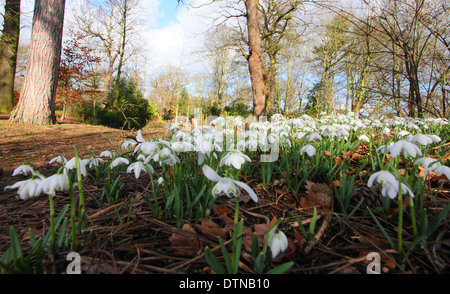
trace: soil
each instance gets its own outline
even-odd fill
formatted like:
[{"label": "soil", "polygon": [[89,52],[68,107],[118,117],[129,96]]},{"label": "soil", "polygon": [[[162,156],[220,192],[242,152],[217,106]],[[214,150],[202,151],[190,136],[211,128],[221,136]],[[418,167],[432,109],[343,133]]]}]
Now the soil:
[{"label": "soil", "polygon": [[[74,146],[76,148],[80,157],[98,156],[100,152],[108,149],[117,151],[123,141],[134,137],[137,132],[134,131],[115,129],[102,126],[97,126],[84,124],[74,121],[63,121],[56,124],[48,126],[26,125],[13,124],[8,122],[8,116],[4,115],[0,115],[0,167],[5,177],[11,174],[14,169],[25,162],[33,164],[39,171],[49,168],[49,161],[58,155],[62,155],[69,159],[74,156]],[[164,131],[160,128],[156,130],[142,130],[144,137],[152,136],[159,137],[164,135]]]},{"label": "soil", "polygon": [[[229,199],[219,199],[212,209],[211,218],[187,222],[181,229],[177,227],[174,220],[161,220],[153,215],[146,202],[151,196],[148,175],[138,180],[132,175],[123,173],[121,179],[124,184],[122,198],[113,203],[99,203],[97,199],[102,195],[102,184],[90,179],[83,182],[90,233],[83,234],[79,240],[86,240],[81,254],[84,273],[213,273],[206,264],[202,248],[210,245],[218,255],[217,236],[222,235],[227,238],[232,226],[235,204]],[[9,227],[15,227],[22,244],[28,244],[29,229],[33,230],[36,238],[42,237],[49,228],[49,201],[47,197],[37,197],[24,202],[18,198],[15,190],[4,190],[5,185],[10,185],[19,179],[11,177],[13,170],[24,162],[33,164],[38,171],[47,176],[54,172],[55,167],[48,162],[60,154],[69,159],[73,157],[75,146],[81,158],[97,156],[104,150],[118,150],[122,142],[135,136],[136,130],[122,130],[83,124],[73,121],[64,121],[51,126],[19,125],[8,123],[8,116],[0,116],[0,258],[10,246]],[[368,262],[365,257],[369,252],[382,250],[383,273],[447,273],[450,259],[448,225],[448,217],[443,223],[432,238],[433,246],[440,254],[418,250],[418,254],[412,254],[408,261],[410,266],[405,270],[400,268],[395,259],[396,252],[391,249],[385,237],[373,222],[372,217],[356,213],[342,226],[340,219],[346,217],[335,213],[330,220],[325,214],[318,220],[316,238],[322,238],[319,243],[302,239],[298,224],[290,229],[288,253],[276,262],[295,260],[295,266],[291,269],[291,273],[365,273]],[[257,208],[242,197],[240,208],[245,219],[244,232],[244,244],[247,249],[242,256],[250,265],[253,261],[249,254],[254,230],[261,238],[276,218],[297,214],[302,221],[311,221],[311,212],[299,208],[307,202],[311,193],[304,195],[288,193],[277,184],[257,185],[255,177],[242,179],[261,196]],[[142,130],[144,138],[165,136],[165,129],[160,126],[147,127]],[[55,195],[55,211],[61,211],[69,202],[68,195]],[[60,256],[52,257],[62,261],[51,265],[57,267],[56,272],[64,272],[66,264],[65,252]],[[433,203],[438,207],[444,207],[449,199],[448,190],[444,190],[440,202]],[[387,233],[396,238],[395,225],[387,227]],[[411,236],[405,234],[405,240],[414,240]],[[243,266],[242,272],[252,272]],[[388,222],[396,220],[389,215]]]}]

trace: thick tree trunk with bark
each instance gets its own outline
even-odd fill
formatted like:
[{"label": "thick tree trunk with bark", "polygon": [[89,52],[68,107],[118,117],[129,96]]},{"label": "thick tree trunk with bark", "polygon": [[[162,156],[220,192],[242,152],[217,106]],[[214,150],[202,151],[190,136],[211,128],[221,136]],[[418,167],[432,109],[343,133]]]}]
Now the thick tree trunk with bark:
[{"label": "thick tree trunk with bark", "polygon": [[257,120],[261,116],[265,116],[266,100],[264,79],[263,70],[261,62],[261,40],[260,31],[258,23],[258,0],[247,0],[245,1],[247,16],[247,23],[249,47],[248,63],[251,80],[254,105],[254,116]]},{"label": "thick tree trunk with bark", "polygon": [[65,0],[36,0],[35,4],[32,29],[28,62],[26,72],[19,102],[11,113],[10,122],[17,123],[39,124],[42,125],[56,123],[55,110],[55,101],[61,55],[63,24],[64,18]]},{"label": "thick tree trunk with bark", "polygon": [[14,91],[14,85],[16,66],[18,46],[20,31],[20,0],[6,0],[4,16],[4,22],[0,44],[0,112],[9,112],[13,109]]}]

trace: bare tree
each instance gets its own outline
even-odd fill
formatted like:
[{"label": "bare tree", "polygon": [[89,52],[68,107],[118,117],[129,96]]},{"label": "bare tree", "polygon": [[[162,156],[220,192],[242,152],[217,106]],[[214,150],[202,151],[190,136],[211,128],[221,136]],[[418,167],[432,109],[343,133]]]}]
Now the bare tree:
[{"label": "bare tree", "polygon": [[74,18],[74,24],[79,31],[91,40],[90,46],[95,48],[104,59],[102,70],[103,90],[105,94],[109,91],[114,79],[120,80],[123,70],[125,64],[129,58],[137,54],[140,50],[138,37],[139,27],[142,21],[142,15],[139,4],[139,0],[107,0],[103,3],[99,4],[93,1],[87,0],[84,5]]},{"label": "bare tree", "polygon": [[19,102],[13,110],[10,117],[10,121],[14,123],[45,124],[52,124],[56,122],[55,111],[55,102],[61,53],[65,5],[65,0],[36,0],[35,4],[29,54],[27,69],[21,93]]}]

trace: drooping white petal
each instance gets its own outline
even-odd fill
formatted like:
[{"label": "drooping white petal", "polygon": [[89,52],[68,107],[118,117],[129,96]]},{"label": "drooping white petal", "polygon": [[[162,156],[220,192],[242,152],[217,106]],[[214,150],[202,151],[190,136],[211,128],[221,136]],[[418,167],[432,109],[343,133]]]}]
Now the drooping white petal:
[{"label": "drooping white petal", "polygon": [[138,130],[136,136],[136,140],[140,143],[144,143],[146,140],[143,138],[141,130]]},{"label": "drooping white petal", "polygon": [[244,183],[239,181],[233,180],[234,183],[244,189],[249,195],[256,204],[258,202],[258,198],[256,194],[248,185]]},{"label": "drooping white petal", "polygon": [[212,168],[205,164],[202,168],[202,170],[205,176],[210,180],[214,182],[218,182],[222,179]]},{"label": "drooping white petal", "polygon": [[446,176],[448,180],[449,179],[450,181],[450,167],[444,165],[440,165],[442,166],[439,166],[433,169],[433,171],[437,174],[442,174]]},{"label": "drooping white petal", "polygon": [[20,174],[23,175],[27,175],[29,173],[33,174],[34,173],[34,169],[30,166],[25,164],[22,164],[14,170],[12,176],[16,176]]}]

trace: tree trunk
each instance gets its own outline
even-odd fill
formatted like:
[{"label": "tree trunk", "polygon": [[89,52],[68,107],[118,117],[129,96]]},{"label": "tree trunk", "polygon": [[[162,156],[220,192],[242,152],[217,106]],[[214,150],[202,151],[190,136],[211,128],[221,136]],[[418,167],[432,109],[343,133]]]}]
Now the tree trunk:
[{"label": "tree trunk", "polygon": [[36,0],[35,3],[29,55],[26,72],[19,102],[11,113],[10,122],[17,123],[39,124],[41,125],[52,124],[56,122],[55,111],[55,102],[61,53],[64,16],[65,0]]},{"label": "tree trunk", "polygon": [[20,0],[6,0],[5,6],[3,31],[0,42],[0,112],[10,112],[14,106],[13,102],[14,100],[14,83],[16,67],[17,55],[20,30]]},{"label": "tree trunk", "polygon": [[261,116],[265,116],[266,100],[263,70],[261,63],[261,55],[260,51],[261,47],[261,39],[258,21],[258,0],[245,0],[248,35],[249,47],[248,63],[252,87],[254,108],[253,111],[254,116],[257,120]]}]

